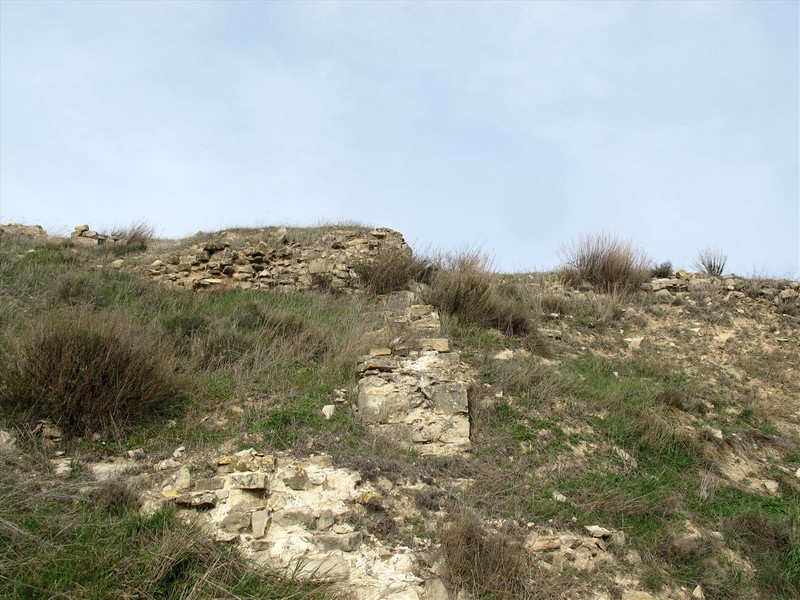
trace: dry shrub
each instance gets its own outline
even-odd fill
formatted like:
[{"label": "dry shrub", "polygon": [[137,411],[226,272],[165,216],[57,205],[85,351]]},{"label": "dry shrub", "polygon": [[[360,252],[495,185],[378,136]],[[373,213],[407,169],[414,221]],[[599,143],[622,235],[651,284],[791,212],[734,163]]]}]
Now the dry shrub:
[{"label": "dry shrub", "polygon": [[527,552],[518,540],[507,534],[488,531],[474,514],[464,512],[454,516],[452,523],[442,534],[442,546],[446,560],[446,579],[450,586],[464,589],[477,597],[488,595],[494,598],[523,598],[530,597],[529,587],[532,571]]},{"label": "dry shrub", "polygon": [[372,260],[363,260],[354,266],[355,271],[364,283],[368,291],[374,294],[384,294],[405,289],[410,281],[422,279],[430,266],[425,260],[414,257],[410,250],[390,247],[381,249]]},{"label": "dry shrub", "polygon": [[0,406],[28,424],[48,417],[69,435],[122,429],[168,412],[181,392],[181,382],[174,372],[174,358],[169,348],[156,337],[118,313],[95,314],[83,309],[55,313],[47,321],[27,329],[5,349],[0,364]]},{"label": "dry shrub", "polygon": [[510,286],[499,286],[496,274],[492,272],[490,260],[480,252],[468,250],[455,254],[441,257],[431,279],[430,286],[424,299],[441,311],[454,316],[463,325],[475,325],[496,329],[508,335],[525,335],[533,330],[532,312],[524,303]]},{"label": "dry shrub", "polygon": [[650,261],[642,250],[635,248],[628,242],[608,234],[584,236],[576,242],[562,248],[558,253],[562,260],[561,277],[569,286],[586,282],[605,292],[617,291],[624,292],[634,291],[650,277]]},{"label": "dry shrub", "polygon": [[121,250],[122,252],[145,251],[154,237],[155,230],[153,226],[142,220],[135,222],[127,227],[114,229],[109,235],[124,241],[124,245],[119,243],[115,245],[115,250]]},{"label": "dry shrub", "polygon": [[699,272],[705,273],[712,276],[722,276],[727,260],[727,255],[721,251],[716,249],[706,248],[698,251],[697,257],[692,266]]},{"label": "dry shrub", "polygon": [[661,263],[653,266],[650,272],[650,276],[654,278],[668,278],[672,276],[674,272],[673,266],[670,261],[665,261]]}]

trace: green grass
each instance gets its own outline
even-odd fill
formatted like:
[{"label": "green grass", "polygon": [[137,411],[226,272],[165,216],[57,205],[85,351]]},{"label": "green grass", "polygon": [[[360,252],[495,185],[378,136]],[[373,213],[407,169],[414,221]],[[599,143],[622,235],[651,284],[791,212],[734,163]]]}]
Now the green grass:
[{"label": "green grass", "polygon": [[[362,300],[319,293],[308,294],[236,290],[200,293],[169,289],[137,276],[94,266],[108,261],[104,254],[88,249],[76,251],[61,243],[32,246],[24,241],[1,240],[0,247],[0,319],[0,350],[9,346],[10,341],[26,336],[35,322],[49,322],[53,314],[75,315],[88,314],[97,321],[123,319],[137,325],[143,336],[168,343],[174,349],[176,371],[186,383],[186,398],[176,407],[192,425],[188,429],[180,424],[181,415],[169,415],[180,423],[163,435],[164,427],[144,424],[139,431],[129,432],[131,442],[161,446],[179,442],[172,434],[183,431],[199,432],[197,440],[216,440],[221,435],[234,436],[243,419],[217,434],[210,427],[200,433],[196,426],[197,417],[227,402],[251,405],[249,423],[258,423],[267,441],[283,447],[304,435],[332,429],[353,438],[354,423],[343,423],[344,413],[323,424],[320,410],[331,390],[350,385],[355,379],[356,356],[363,351],[357,342],[366,325]],[[5,418],[15,425],[14,417],[4,410]],[[259,407],[268,411],[261,414],[253,414]],[[290,434],[283,430],[299,428]]]}]

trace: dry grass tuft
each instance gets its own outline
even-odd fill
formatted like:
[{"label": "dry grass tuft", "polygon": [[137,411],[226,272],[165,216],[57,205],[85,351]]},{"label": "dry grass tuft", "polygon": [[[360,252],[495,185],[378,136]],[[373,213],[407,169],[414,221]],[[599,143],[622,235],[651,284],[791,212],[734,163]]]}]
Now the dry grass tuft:
[{"label": "dry grass tuft", "polygon": [[427,261],[414,257],[410,250],[398,248],[385,248],[380,250],[373,260],[363,261],[353,267],[354,269],[364,283],[368,291],[374,294],[384,294],[405,289],[411,280],[421,280],[429,269]]},{"label": "dry grass tuft", "polygon": [[525,335],[533,330],[532,312],[517,295],[512,287],[498,285],[498,277],[492,272],[490,260],[478,251],[469,250],[439,258],[437,268],[432,275],[429,289],[426,294],[425,300],[442,311],[455,316],[461,325],[477,325],[483,327],[496,329],[508,335]]},{"label": "dry grass tuft", "polygon": [[700,250],[692,266],[698,271],[713,276],[722,276],[727,260],[727,255],[721,251],[716,249],[706,248]]},{"label": "dry grass tuft", "polygon": [[653,266],[650,272],[650,276],[654,278],[667,278],[672,276],[674,272],[673,266],[670,261],[665,261],[661,263]]},{"label": "dry grass tuft", "polygon": [[123,240],[124,244],[115,244],[112,249],[115,253],[119,254],[131,252],[145,251],[154,237],[155,231],[154,227],[144,221],[138,221],[126,227],[114,229],[110,234],[110,236]]},{"label": "dry grass tuft", "polygon": [[585,282],[603,291],[629,292],[637,290],[650,276],[650,261],[642,250],[633,247],[630,243],[608,234],[584,236],[570,245],[564,247],[558,252],[564,264],[561,269],[561,278],[569,285],[575,285]]},{"label": "dry grass tuft", "polygon": [[508,535],[487,531],[476,515],[469,513],[462,513],[454,516],[451,525],[442,533],[442,546],[446,559],[446,572],[448,583],[453,587],[462,588],[478,597],[489,596],[496,598],[522,598],[531,596],[528,589],[531,573],[531,566],[525,550],[520,541]]}]

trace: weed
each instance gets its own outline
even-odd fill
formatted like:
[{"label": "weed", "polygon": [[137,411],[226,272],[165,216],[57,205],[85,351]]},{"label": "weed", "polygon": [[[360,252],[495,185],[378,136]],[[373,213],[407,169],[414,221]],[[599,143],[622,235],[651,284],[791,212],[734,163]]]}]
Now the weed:
[{"label": "weed", "polygon": [[410,250],[399,248],[383,248],[370,260],[364,260],[355,265],[354,269],[369,291],[374,294],[384,294],[406,288],[410,281],[423,279],[430,271],[431,267],[426,260],[414,257]]},{"label": "weed", "polygon": [[526,553],[519,540],[505,534],[487,531],[482,523],[474,514],[462,513],[453,518],[450,525],[442,534],[442,548],[445,556],[447,579],[452,586],[462,588],[479,597],[490,595],[497,598],[525,598],[531,572]]},{"label": "weed", "polygon": [[716,249],[706,248],[698,251],[697,256],[692,266],[700,272],[713,276],[719,277],[723,274],[727,259],[727,255]]},{"label": "weed", "polygon": [[649,261],[643,251],[634,247],[628,242],[607,234],[591,236],[585,236],[572,244],[562,248],[559,253],[563,263],[561,274],[564,281],[571,286],[585,282],[607,292],[615,291],[626,292],[637,290],[650,276]]},{"label": "weed", "polygon": [[665,261],[661,263],[653,266],[650,271],[650,277],[655,278],[668,278],[672,276],[674,272],[673,266],[670,261]]},{"label": "weed", "polygon": [[112,253],[119,255],[145,251],[152,240],[154,236],[154,227],[146,222],[142,220],[134,223],[126,227],[114,229],[109,235],[120,240],[120,241],[110,246]]},{"label": "weed", "polygon": [[532,312],[520,299],[512,287],[497,285],[496,275],[491,272],[489,259],[477,251],[465,251],[458,254],[441,257],[437,268],[432,275],[430,286],[425,295],[425,300],[447,314],[455,316],[459,323],[466,326],[473,325],[496,329],[508,335],[525,335],[533,330]]}]

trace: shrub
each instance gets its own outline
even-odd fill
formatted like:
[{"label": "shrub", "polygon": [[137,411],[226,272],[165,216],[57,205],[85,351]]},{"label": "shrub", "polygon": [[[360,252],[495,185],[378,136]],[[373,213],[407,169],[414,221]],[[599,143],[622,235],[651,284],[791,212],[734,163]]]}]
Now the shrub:
[{"label": "shrub", "polygon": [[372,260],[363,260],[353,268],[369,292],[376,294],[384,294],[404,289],[411,280],[417,280],[422,278],[428,267],[425,260],[415,258],[410,251],[400,248],[385,248],[380,250]]},{"label": "shrub", "polygon": [[522,598],[530,596],[527,586],[532,572],[525,550],[517,540],[506,534],[487,531],[475,514],[463,513],[455,516],[451,524],[442,534],[442,547],[446,560],[446,577],[451,586],[463,588],[479,597],[490,594],[494,598]]},{"label": "shrub", "polygon": [[112,249],[115,254],[121,254],[146,250],[149,244],[154,237],[154,227],[144,221],[138,221],[127,227],[114,229],[109,235],[124,241],[124,243],[118,243],[113,245]]},{"label": "shrub", "polygon": [[477,251],[464,251],[459,254],[446,256],[439,260],[438,268],[434,270],[429,288],[425,296],[425,300],[440,310],[454,316],[463,325],[476,325],[496,329],[509,335],[526,334],[533,330],[532,312],[510,286],[497,286],[497,276],[491,272],[489,260]]},{"label": "shrub", "polygon": [[135,324],[115,313],[99,315],[81,309],[56,313],[46,322],[25,331],[5,349],[0,364],[0,406],[27,424],[46,418],[52,420],[69,436],[112,429],[119,430],[168,412],[181,390],[181,383],[173,369],[173,356],[166,346]]},{"label": "shrub", "polygon": [[628,242],[607,234],[585,236],[568,246],[564,247],[558,252],[564,264],[561,269],[562,279],[570,285],[586,282],[606,292],[617,291],[623,292],[635,290],[648,279],[650,272],[648,259],[643,251],[634,247]]},{"label": "shrub", "polygon": [[661,263],[656,265],[651,268],[650,275],[653,278],[667,278],[672,276],[674,272],[673,266],[670,261],[665,261]]},{"label": "shrub", "polygon": [[727,260],[727,256],[719,250],[707,248],[699,251],[694,263],[693,267],[700,272],[713,276],[722,276]]}]

